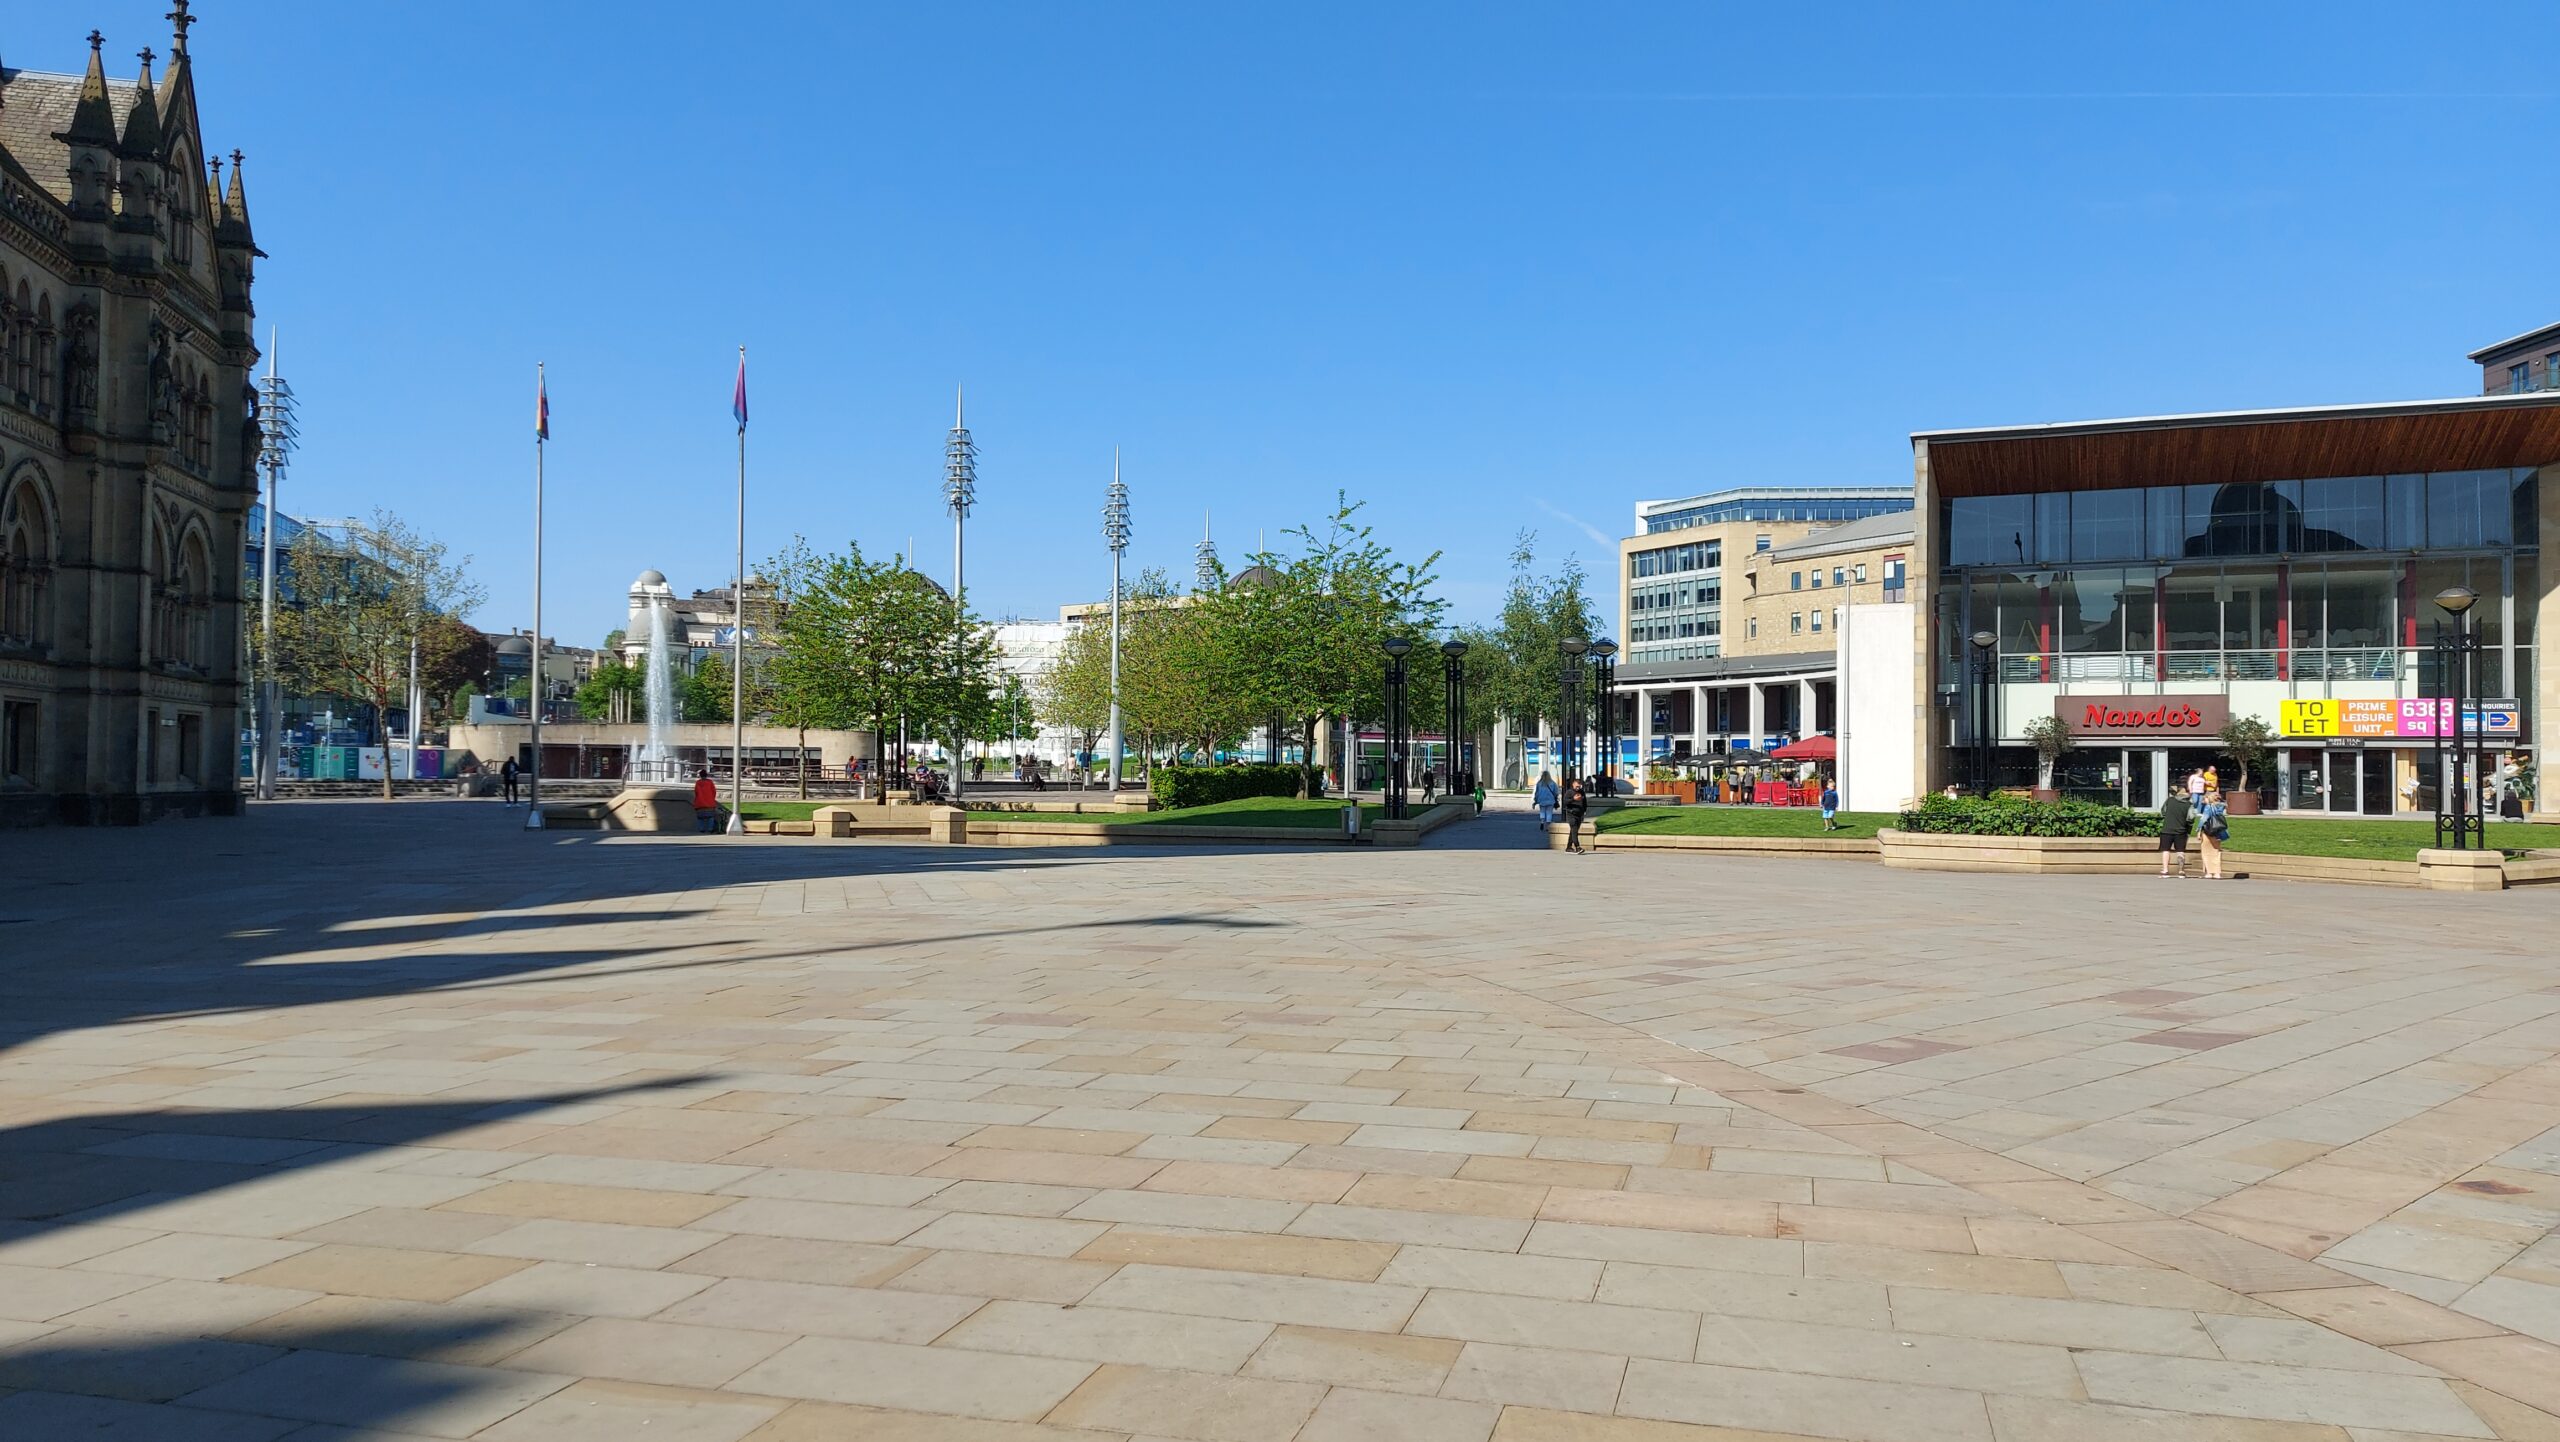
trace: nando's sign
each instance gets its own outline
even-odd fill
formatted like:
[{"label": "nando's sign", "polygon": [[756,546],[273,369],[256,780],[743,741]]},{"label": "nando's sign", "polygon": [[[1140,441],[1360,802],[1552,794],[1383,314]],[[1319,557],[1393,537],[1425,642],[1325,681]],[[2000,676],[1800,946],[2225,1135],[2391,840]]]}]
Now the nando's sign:
[{"label": "nando's sign", "polygon": [[2118,696],[2063,695],[2055,697],[2055,714],[2076,737],[2216,737],[2229,716],[2228,697],[2215,694]]}]

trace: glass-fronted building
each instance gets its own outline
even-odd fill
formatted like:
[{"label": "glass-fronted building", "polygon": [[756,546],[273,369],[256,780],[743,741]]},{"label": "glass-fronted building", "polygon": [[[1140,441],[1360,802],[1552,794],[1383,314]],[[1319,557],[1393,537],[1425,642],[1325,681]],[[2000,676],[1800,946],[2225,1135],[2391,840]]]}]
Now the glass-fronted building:
[{"label": "glass-fronted building", "polygon": [[2558,698],[2537,658],[2540,631],[2559,622],[2551,571],[2540,560],[2542,498],[2560,484],[2560,396],[2546,392],[2391,405],[2183,416],[1915,435],[1921,549],[1928,558],[1921,773],[1933,787],[1969,779],[1977,687],[1990,688],[1995,783],[2031,785],[2036,763],[2022,730],[2034,717],[2060,717],[2075,738],[2055,777],[2063,794],[2149,807],[2190,770],[2212,763],[2229,791],[2240,781],[2214,734],[2233,714],[2262,717],[2281,737],[2274,764],[2248,780],[2267,808],[2374,816],[2433,810],[2439,780],[2435,764],[2437,595],[2459,585],[2479,595],[2469,619],[2481,645],[2473,694],[2492,750],[2529,761],[2537,720]]}]

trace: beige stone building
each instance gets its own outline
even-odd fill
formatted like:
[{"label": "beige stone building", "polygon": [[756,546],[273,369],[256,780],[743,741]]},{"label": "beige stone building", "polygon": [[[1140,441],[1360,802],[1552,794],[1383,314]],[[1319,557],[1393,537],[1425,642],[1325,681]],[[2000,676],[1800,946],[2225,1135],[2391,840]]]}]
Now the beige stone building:
[{"label": "beige stone building", "polygon": [[1725,656],[1742,657],[1834,649],[1837,609],[1843,605],[1904,600],[1915,528],[1912,514],[1905,509],[1822,527],[1748,557],[1726,602]]},{"label": "beige stone building", "polygon": [[[243,526],[261,441],[254,414],[251,281],[258,257],[236,151],[227,183],[202,134],[187,40],[188,0],[176,0],[167,72],[155,81],[147,48],[133,81],[105,77],[102,38],[92,31],[84,74],[0,67],[0,825],[137,822],[170,815],[236,811]],[[10,55],[33,38],[3,36]]]},{"label": "beige stone building", "polygon": [[[1684,756],[1776,744],[1831,730],[1835,705],[1837,607],[1899,592],[1912,529],[1911,487],[1860,487],[1747,487],[1637,504],[1635,534],[1619,542],[1618,587],[1620,624],[1616,695],[1620,775],[1644,758]],[[1529,775],[1545,757],[1543,739],[1528,743]]]}]

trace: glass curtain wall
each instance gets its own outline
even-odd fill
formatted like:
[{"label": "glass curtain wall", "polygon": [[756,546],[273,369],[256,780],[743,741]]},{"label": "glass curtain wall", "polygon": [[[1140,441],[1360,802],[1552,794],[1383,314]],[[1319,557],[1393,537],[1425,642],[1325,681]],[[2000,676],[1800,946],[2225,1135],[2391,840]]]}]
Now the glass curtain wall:
[{"label": "glass curtain wall", "polygon": [[2471,615],[2483,647],[2481,689],[2499,697],[2530,691],[2533,610],[2539,595],[2538,494],[2548,467],[1958,498],[1941,502],[1946,570],[1963,607],[1951,630],[1957,638],[1985,628],[1997,634],[2002,681],[2177,686],[2243,680],[2293,682],[2299,694],[2322,695],[2330,683],[2393,682],[2402,695],[2433,694],[2432,644],[2442,614],[2431,599],[2447,587],[2464,584],[2484,598]]}]

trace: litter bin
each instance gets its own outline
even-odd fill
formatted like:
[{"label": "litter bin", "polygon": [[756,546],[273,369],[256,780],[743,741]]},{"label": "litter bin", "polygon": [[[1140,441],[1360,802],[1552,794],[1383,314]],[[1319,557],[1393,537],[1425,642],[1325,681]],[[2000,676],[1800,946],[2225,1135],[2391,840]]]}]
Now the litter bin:
[{"label": "litter bin", "polygon": [[1341,821],[1343,833],[1349,837],[1356,837],[1360,830],[1361,812],[1357,802],[1344,805],[1341,809]]}]

